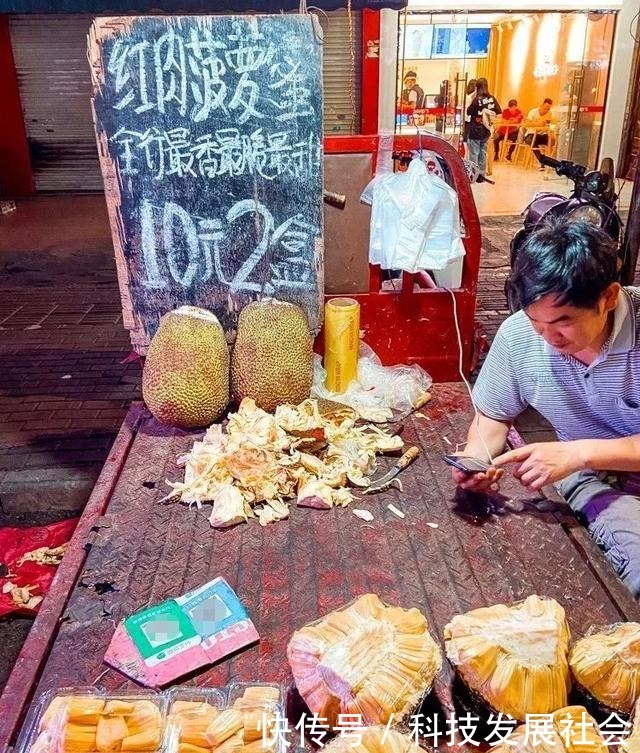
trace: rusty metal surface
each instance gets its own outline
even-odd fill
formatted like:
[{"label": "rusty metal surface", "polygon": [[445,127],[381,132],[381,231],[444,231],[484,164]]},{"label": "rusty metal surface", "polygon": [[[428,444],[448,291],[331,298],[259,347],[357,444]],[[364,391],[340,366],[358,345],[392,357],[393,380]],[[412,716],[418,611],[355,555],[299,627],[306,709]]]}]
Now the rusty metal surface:
[{"label": "rusty metal surface", "polygon": [[[414,417],[407,422],[403,438],[422,447],[423,455],[403,473],[404,492],[392,491],[360,502],[374,513],[375,521],[364,525],[348,508],[325,511],[292,508],[291,519],[262,529],[255,521],[228,531],[212,531],[207,521],[208,510],[190,511],[182,506],[156,504],[166,491],[162,480],[181,476],[174,459],[191,445],[194,436],[164,430],[150,418],[142,422],[79,580],[73,592],[40,681],[40,690],[58,686],[102,684],[112,689],[128,684],[115,670],[105,671],[102,658],[118,621],[145,606],[196,587],[220,574],[230,582],[246,605],[262,637],[260,644],[186,682],[213,686],[234,679],[292,682],[284,651],[292,631],[370,590],[388,602],[423,610],[438,640],[446,623],[454,614],[500,601],[513,602],[535,592],[554,597],[564,605],[574,635],[583,632],[587,627],[640,616],[632,601],[616,603],[616,576],[596,549],[577,546],[557,514],[528,512],[492,515],[475,524],[458,514],[449,472],[440,457],[464,436],[471,414],[463,386],[436,385],[434,399],[422,412],[427,418]],[[436,690],[445,707],[450,701],[451,672],[445,668]],[[407,514],[401,521],[385,508],[390,501]],[[518,487],[512,486],[505,493],[522,496]],[[116,590],[99,594],[106,582]],[[597,561],[596,569],[584,557]]]}]

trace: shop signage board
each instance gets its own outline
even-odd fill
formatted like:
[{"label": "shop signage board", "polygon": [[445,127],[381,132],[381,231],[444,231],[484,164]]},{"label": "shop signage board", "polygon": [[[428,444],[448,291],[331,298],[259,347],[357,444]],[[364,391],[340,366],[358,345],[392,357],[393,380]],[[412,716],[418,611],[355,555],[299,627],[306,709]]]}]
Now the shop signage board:
[{"label": "shop signage board", "polygon": [[114,245],[125,321],[135,349],[143,354],[162,314],[180,305],[198,305],[216,313],[231,340],[241,308],[256,298],[270,296],[302,305],[315,332],[321,327],[323,281],[322,122],[321,30],[313,16],[297,14],[272,16],[206,16],[104,17],[95,20],[89,35],[89,58],[92,71],[94,120]]}]

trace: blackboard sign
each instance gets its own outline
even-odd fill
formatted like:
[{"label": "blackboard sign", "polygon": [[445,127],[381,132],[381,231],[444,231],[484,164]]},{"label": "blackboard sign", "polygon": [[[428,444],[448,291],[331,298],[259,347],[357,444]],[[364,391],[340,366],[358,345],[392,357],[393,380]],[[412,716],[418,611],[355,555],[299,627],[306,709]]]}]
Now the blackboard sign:
[{"label": "blackboard sign", "polygon": [[315,332],[321,327],[323,282],[322,125],[321,29],[312,15],[264,16],[173,16],[100,18],[94,22],[89,37],[89,58],[92,69],[94,118],[116,256],[125,322],[136,350],[143,353],[163,313],[186,303],[214,311],[232,340],[239,311],[254,298],[270,296],[302,305]]}]

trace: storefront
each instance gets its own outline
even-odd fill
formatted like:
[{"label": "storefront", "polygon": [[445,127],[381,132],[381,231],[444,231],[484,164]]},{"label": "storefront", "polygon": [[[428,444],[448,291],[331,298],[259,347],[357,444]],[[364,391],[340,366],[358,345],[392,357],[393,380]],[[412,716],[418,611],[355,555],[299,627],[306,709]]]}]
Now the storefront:
[{"label": "storefront", "polygon": [[[28,145],[29,155],[36,192],[62,191],[79,192],[103,191],[90,104],[90,75],[87,60],[87,34],[94,15],[87,13],[55,14],[17,14],[8,16],[8,29]],[[352,93],[359,91],[361,80],[361,62],[360,49],[362,10],[336,10],[322,14],[320,18],[324,33],[324,130],[327,135],[349,134],[360,130],[360,98]]]},{"label": "storefront", "polygon": [[[592,166],[596,163],[602,128],[616,20],[614,11],[583,12],[429,14],[418,12],[401,14],[398,77],[398,126],[409,129],[415,121],[447,136],[457,138],[462,132],[468,83],[482,76],[489,81],[490,89],[504,108],[511,99],[516,99],[519,108],[525,115],[548,98],[553,102],[558,157]],[[412,118],[407,107],[405,77],[415,72],[418,84],[424,91],[424,105]]]}]

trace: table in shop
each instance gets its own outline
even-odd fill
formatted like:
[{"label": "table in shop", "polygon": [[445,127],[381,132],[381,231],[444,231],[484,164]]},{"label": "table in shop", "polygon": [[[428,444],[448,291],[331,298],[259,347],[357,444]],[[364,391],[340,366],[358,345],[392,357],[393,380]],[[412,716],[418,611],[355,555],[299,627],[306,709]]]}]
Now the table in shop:
[{"label": "table in shop", "polygon": [[[640,618],[638,607],[591,539],[572,516],[562,511],[543,512],[527,502],[520,513],[505,498],[522,500],[528,496],[513,480],[506,483],[493,511],[479,516],[478,507],[456,491],[441,457],[463,438],[474,413],[462,384],[440,384],[433,387],[434,398],[420,413],[406,420],[402,439],[421,448],[421,457],[402,474],[403,489],[365,498],[352,505],[369,509],[375,517],[370,524],[357,519],[349,507],[326,511],[292,508],[290,518],[262,529],[255,520],[228,530],[212,530],[208,523],[208,505],[200,511],[176,504],[157,504],[167,491],[164,481],[182,477],[175,459],[191,447],[195,435],[163,428],[140,406],[132,407],[87,507],[73,543],[18,662],[0,704],[0,751],[36,692],[62,686],[102,685],[111,690],[128,685],[127,679],[102,663],[117,622],[141,608],[187,591],[222,575],[242,598],[261,636],[260,643],[186,681],[190,684],[220,686],[231,680],[293,682],[285,655],[292,631],[365,593],[376,592],[385,602],[420,609],[428,618],[433,635],[441,640],[443,628],[453,615],[485,605],[522,600],[531,593],[553,597],[564,605],[573,634],[579,635],[592,625]],[[443,708],[451,709],[453,671],[446,664],[436,684],[437,698]],[[386,506],[391,503],[405,513],[405,519],[397,518]]]}]

